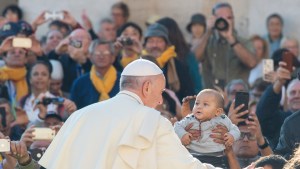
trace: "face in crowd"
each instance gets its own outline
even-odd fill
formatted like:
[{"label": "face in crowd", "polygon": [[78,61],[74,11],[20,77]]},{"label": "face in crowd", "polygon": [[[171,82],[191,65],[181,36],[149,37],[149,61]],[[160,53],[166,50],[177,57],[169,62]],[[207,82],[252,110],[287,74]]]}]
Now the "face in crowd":
[{"label": "face in crowd", "polygon": [[13,48],[9,50],[4,58],[3,58],[7,66],[13,68],[17,68],[24,67],[27,62],[27,55],[26,57],[27,53],[26,50],[22,48]]},{"label": "face in crowd", "polygon": [[98,33],[98,37],[105,39],[107,41],[114,41],[116,38],[116,29],[114,23],[110,22],[102,22],[100,26],[99,32]]},{"label": "face in crowd", "polygon": [[108,69],[113,63],[115,61],[115,57],[110,49],[110,48],[109,44],[99,44],[95,49],[91,55],[90,58],[91,62],[97,67],[95,68],[102,69]]},{"label": "face in crowd", "polygon": [[287,89],[287,93],[288,105],[289,109],[294,112],[298,110],[300,110],[300,81],[296,79],[296,80],[291,81]]},{"label": "face in crowd", "polygon": [[252,134],[246,125],[242,126],[239,126],[239,129],[241,133],[241,135],[240,139],[233,143],[233,150],[235,154],[238,158],[252,158],[258,155],[259,150],[257,144],[256,138],[255,135]]},{"label": "face in crowd", "polygon": [[81,29],[76,29],[78,30],[73,31],[70,36],[70,41],[77,41],[82,43],[82,46],[79,48],[75,47],[71,45],[68,46],[68,51],[71,58],[72,58],[79,63],[82,64],[86,63],[88,56],[88,48],[90,44],[91,40],[91,38],[89,34],[85,30]]},{"label": "face in crowd", "polygon": [[34,90],[43,92],[47,91],[50,83],[50,73],[48,67],[44,64],[39,63],[35,65],[31,68],[30,77],[30,82],[31,86]]},{"label": "face in crowd", "polygon": [[164,38],[160,37],[151,37],[147,38],[145,46],[146,51],[151,55],[156,58],[160,57],[163,52],[167,49],[167,44]]}]

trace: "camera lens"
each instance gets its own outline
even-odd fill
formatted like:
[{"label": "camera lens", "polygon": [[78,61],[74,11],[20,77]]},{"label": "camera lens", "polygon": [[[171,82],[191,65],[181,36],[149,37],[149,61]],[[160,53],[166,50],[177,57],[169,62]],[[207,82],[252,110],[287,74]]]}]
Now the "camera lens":
[{"label": "camera lens", "polygon": [[218,18],[215,23],[215,28],[220,31],[224,31],[228,30],[229,26],[228,22],[223,18]]}]

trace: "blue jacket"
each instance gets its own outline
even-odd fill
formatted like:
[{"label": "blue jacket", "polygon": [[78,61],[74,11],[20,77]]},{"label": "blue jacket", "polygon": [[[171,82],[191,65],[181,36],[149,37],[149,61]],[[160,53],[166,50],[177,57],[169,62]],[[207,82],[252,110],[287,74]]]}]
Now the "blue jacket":
[{"label": "blue jacket", "polygon": [[271,148],[274,150],[277,146],[280,134],[280,130],[283,123],[286,118],[292,114],[292,112],[291,111],[285,112],[278,106],[280,106],[281,92],[280,94],[276,94],[273,90],[273,85],[270,85],[265,91],[260,99],[259,103],[257,104],[257,108],[256,113],[258,117],[263,135],[266,136],[270,143]]},{"label": "blue jacket", "polygon": [[[70,99],[76,103],[77,109],[80,109],[88,105],[98,102],[99,100],[100,95],[92,83],[92,82],[90,79],[90,73],[87,73],[81,77],[77,78],[74,82],[72,86],[70,95]],[[117,79],[114,86],[110,92],[109,95],[111,97],[115,96],[119,91],[119,86],[120,76],[121,76],[119,72],[117,74]]]}]

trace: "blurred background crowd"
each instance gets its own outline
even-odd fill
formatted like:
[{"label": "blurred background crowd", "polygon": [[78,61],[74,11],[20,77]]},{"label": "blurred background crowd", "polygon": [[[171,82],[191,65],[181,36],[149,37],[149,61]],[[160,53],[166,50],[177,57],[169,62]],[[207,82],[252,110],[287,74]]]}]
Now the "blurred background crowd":
[{"label": "blurred background crowd", "polygon": [[[163,94],[164,103],[155,108],[173,123],[186,115],[182,111],[182,100],[188,96],[193,96],[203,89],[212,88],[223,94],[225,99],[225,112],[233,123],[237,125],[243,120],[238,111],[243,108],[234,106],[236,92],[245,91],[250,94],[249,109],[241,113],[250,114],[257,118],[255,127],[250,130],[246,125],[238,125],[243,137],[234,143],[233,148],[241,166],[245,167],[254,162],[256,166],[270,165],[274,168],[282,168],[292,158],[300,140],[300,135],[296,128],[300,126],[298,120],[300,116],[300,82],[297,76],[298,69],[300,65],[299,42],[297,38],[288,36],[283,32],[287,26],[283,16],[278,13],[271,13],[265,18],[260,18],[264,24],[255,26],[267,27],[267,34],[250,34],[250,38],[241,36],[235,26],[235,9],[228,3],[216,3],[210,11],[211,15],[205,15],[200,11],[190,16],[187,25],[179,25],[175,18],[155,14],[149,15],[148,19],[143,21],[144,25],[140,25],[130,18],[140,14],[131,12],[130,6],[122,2],[117,2],[111,6],[109,13],[99,21],[93,22],[87,10],[80,11],[80,19],[75,19],[73,13],[67,10],[45,10],[37,14],[31,23],[26,21],[26,11],[17,5],[9,5],[3,8],[0,20],[0,104],[1,122],[0,126],[1,138],[8,137],[12,140],[22,140],[33,154],[37,152],[43,153],[51,141],[33,140],[34,127],[51,127],[58,130],[66,119],[75,111],[91,104],[111,98],[119,92],[119,85],[120,75],[124,67],[138,58],[143,58],[154,62],[162,69],[166,78],[166,90]],[[1,158],[5,167],[13,168],[18,161],[3,153]],[[44,27],[41,34],[40,27]]]}]

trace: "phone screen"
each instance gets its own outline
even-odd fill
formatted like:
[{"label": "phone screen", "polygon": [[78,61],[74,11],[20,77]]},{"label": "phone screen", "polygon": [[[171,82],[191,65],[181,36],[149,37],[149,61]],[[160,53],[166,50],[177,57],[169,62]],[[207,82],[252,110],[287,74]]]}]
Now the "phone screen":
[{"label": "phone screen", "polygon": [[[249,98],[249,94],[248,92],[240,91],[238,92],[236,92],[235,101],[235,108],[243,104],[244,104],[244,107],[237,112],[239,113],[243,112],[247,110],[248,110]],[[248,114],[244,115],[240,118],[247,119],[248,119]],[[246,125],[245,122],[242,122],[237,125]]]},{"label": "phone screen", "polygon": [[291,72],[293,72],[293,61],[294,57],[292,53],[290,52],[284,52],[282,60],[284,62],[288,65],[285,66],[285,68]]},{"label": "phone screen", "polygon": [[4,107],[0,107],[1,123],[3,127],[6,127],[6,111]]}]

